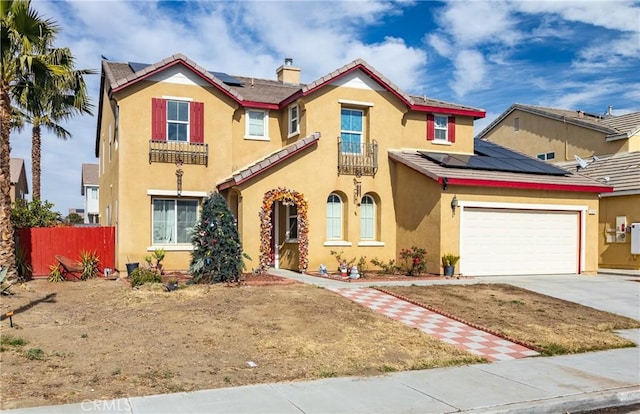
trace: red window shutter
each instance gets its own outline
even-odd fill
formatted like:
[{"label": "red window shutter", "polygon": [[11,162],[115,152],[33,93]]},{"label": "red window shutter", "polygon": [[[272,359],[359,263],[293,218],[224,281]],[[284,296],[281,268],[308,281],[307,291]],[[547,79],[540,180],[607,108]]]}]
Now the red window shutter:
[{"label": "red window shutter", "polygon": [[152,134],[151,139],[155,141],[162,141],[166,140],[166,102],[164,99],[156,98],[152,98]]},{"label": "red window shutter", "polygon": [[195,143],[204,143],[204,117],[203,110],[204,104],[201,102],[191,102],[190,107],[190,142]]},{"label": "red window shutter", "polygon": [[452,143],[455,143],[455,116],[449,116],[448,119],[448,141]]},{"label": "red window shutter", "polygon": [[432,114],[427,114],[427,140],[434,140],[435,134],[434,115]]}]

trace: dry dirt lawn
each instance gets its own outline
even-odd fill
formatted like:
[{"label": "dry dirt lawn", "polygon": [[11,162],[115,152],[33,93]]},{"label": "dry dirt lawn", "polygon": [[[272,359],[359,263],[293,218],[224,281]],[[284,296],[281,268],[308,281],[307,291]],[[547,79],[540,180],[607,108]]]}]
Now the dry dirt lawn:
[{"label": "dry dirt lawn", "polygon": [[[324,289],[300,284],[259,285],[249,278],[246,286],[234,287],[223,285],[191,286],[167,293],[159,285],[133,289],[121,281],[97,280],[58,283],[36,280],[12,288],[14,294],[0,298],[0,316],[14,309],[13,329],[5,317],[1,323],[2,345],[0,356],[0,409],[47,405],[233,386],[256,383],[303,380],[338,376],[373,375],[394,371],[469,364],[483,361],[479,358],[377,314]],[[485,324],[523,341],[535,341],[534,329],[550,338],[572,336],[577,326],[598,337],[601,331],[614,338],[609,330],[639,326],[638,322],[507,286],[486,285],[394,288],[398,293],[478,324]],[[625,341],[613,340],[590,348],[629,346]]]}]

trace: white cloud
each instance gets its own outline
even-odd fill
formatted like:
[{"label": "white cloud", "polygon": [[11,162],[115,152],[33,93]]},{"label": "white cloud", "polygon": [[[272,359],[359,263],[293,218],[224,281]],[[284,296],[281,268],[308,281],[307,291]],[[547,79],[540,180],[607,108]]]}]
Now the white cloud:
[{"label": "white cloud", "polygon": [[455,65],[456,69],[454,73],[454,78],[450,85],[455,92],[457,96],[464,96],[468,91],[486,88],[485,80],[487,75],[487,72],[483,55],[477,51],[473,50],[463,50],[458,53],[455,59]]}]

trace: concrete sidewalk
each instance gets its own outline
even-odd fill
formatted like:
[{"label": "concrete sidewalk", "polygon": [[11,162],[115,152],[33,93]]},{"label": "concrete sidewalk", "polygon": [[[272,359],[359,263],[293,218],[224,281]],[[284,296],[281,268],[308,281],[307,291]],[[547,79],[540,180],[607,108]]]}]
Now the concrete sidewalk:
[{"label": "concrete sidewalk", "polygon": [[[104,401],[87,401],[77,404],[2,411],[9,414],[110,412],[142,414],[163,413],[432,413],[567,413],[640,403],[640,352],[637,347],[607,351],[555,357],[537,357],[468,366],[404,372],[365,378],[340,378],[301,382],[266,384]],[[445,281],[445,283],[509,283],[546,294],[640,319],[640,283],[618,276],[560,276],[503,277],[480,278],[462,281]],[[348,283],[320,279],[285,271],[273,271],[278,274],[325,287],[361,287],[367,283]],[[639,344],[640,329],[619,333]],[[415,284],[434,284],[442,281],[419,282]]]}]

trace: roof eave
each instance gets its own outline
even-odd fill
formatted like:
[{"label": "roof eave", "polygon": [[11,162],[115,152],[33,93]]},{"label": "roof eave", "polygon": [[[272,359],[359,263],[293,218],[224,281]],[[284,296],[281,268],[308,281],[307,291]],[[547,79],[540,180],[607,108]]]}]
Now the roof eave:
[{"label": "roof eave", "polygon": [[465,178],[459,178],[441,177],[442,179],[447,178],[448,185],[455,185],[481,187],[494,187],[535,190],[556,191],[583,192],[600,193],[609,193],[614,191],[613,187],[605,186],[550,183],[512,181],[506,180],[477,179]]}]

